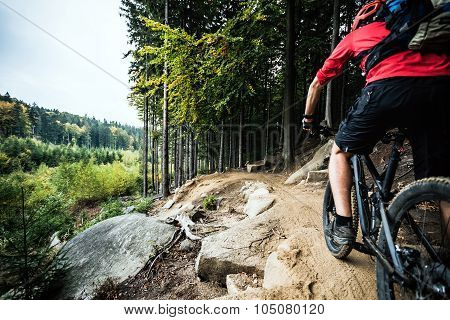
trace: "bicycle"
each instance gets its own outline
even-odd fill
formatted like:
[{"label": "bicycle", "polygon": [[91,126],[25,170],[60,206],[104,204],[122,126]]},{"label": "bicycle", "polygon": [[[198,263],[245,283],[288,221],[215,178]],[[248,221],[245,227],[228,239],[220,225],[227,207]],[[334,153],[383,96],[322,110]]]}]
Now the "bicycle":
[{"label": "bicycle", "polygon": [[[380,174],[368,154],[355,155],[350,159],[353,177],[352,195],[353,227],[357,233],[359,223],[361,227],[361,242],[355,241],[349,244],[341,245],[334,241],[329,229],[336,214],[330,183],[328,183],[324,197],[323,214],[324,231],[327,248],[337,259],[345,259],[353,249],[376,257],[377,294],[379,299],[448,299],[450,295],[450,242],[448,221],[444,221],[440,212],[440,206],[443,201],[450,203],[450,179],[439,177],[427,178],[412,183],[396,195],[391,191],[399,163],[404,150],[405,134],[401,131],[386,134],[381,141],[386,144],[393,143],[388,165]],[[365,167],[373,179],[370,185],[366,182]]]}]

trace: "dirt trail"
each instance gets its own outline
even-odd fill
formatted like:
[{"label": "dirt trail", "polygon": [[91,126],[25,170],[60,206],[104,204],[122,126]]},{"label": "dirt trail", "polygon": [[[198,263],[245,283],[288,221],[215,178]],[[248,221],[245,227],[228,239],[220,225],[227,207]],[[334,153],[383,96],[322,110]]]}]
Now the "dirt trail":
[{"label": "dirt trail", "polygon": [[[279,228],[295,249],[295,260],[292,265],[296,273],[300,274],[308,287],[305,294],[304,288],[288,288],[259,291],[254,298],[279,299],[301,298],[322,299],[376,299],[374,264],[370,257],[353,251],[345,261],[338,260],[330,255],[323,240],[322,227],[322,208],[323,186],[287,186],[283,184],[287,176],[264,173],[228,172],[230,173],[203,176],[197,179],[195,184],[189,187],[177,200],[182,203],[197,202],[201,194],[217,193],[229,200],[224,202],[226,206],[232,206],[233,210],[228,211],[240,212],[239,203],[236,197],[236,193],[246,181],[260,181],[267,184],[276,198],[275,204],[265,213],[279,221]],[[283,239],[275,239],[263,247],[268,255],[276,249]],[[232,298],[252,298],[252,294],[245,294],[240,297],[229,297]],[[234,222],[229,216],[223,218],[222,222]]]},{"label": "dirt trail", "polygon": [[[324,189],[322,185],[309,185],[287,186],[283,184],[287,176],[267,173],[246,173],[239,170],[225,173],[201,176],[183,186],[173,197],[175,203],[170,210],[162,208],[166,201],[157,202],[151,215],[163,219],[175,214],[184,206],[197,207],[201,204],[203,196],[213,194],[222,199],[219,210],[204,212],[204,216],[192,229],[193,233],[203,238],[237,226],[249,218],[243,213],[245,202],[240,191],[246,182],[257,181],[265,183],[276,200],[272,207],[254,219],[266,225],[269,235],[252,247],[252,254],[260,256],[265,265],[264,278],[256,278],[257,285],[233,295],[227,294],[227,289],[217,283],[200,281],[195,272],[195,261],[200,252],[201,242],[196,240],[191,251],[183,250],[179,242],[157,262],[150,273],[146,270],[120,284],[112,284],[103,288],[97,298],[106,299],[271,299],[279,300],[294,299],[376,299],[374,264],[370,257],[353,251],[345,261],[337,260],[329,254],[324,241],[322,230],[322,200]],[[263,280],[272,283],[272,286],[261,287]],[[287,273],[293,282],[285,282]],[[239,239],[232,238],[232,242],[239,243]],[[269,260],[273,263],[268,270]],[[232,237],[241,237],[239,233]]]}]

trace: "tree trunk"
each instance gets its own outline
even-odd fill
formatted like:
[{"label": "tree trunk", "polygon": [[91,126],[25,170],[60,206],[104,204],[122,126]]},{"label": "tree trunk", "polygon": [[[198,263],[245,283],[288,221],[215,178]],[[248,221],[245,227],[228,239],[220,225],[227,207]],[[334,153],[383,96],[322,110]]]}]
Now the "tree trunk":
[{"label": "tree trunk", "polygon": [[205,165],[204,168],[205,169],[204,171],[209,173],[209,162],[210,164],[209,155],[209,147],[210,149],[209,142],[209,132],[208,132],[203,136],[205,137],[206,151]]},{"label": "tree trunk", "polygon": [[156,169],[155,176],[155,188],[156,194],[159,194],[159,186],[160,188],[159,181],[159,143],[158,139],[155,139],[155,159],[156,163],[155,164]]},{"label": "tree trunk", "polygon": [[239,128],[238,147],[238,167],[241,168],[243,167],[243,106],[239,103],[240,111],[239,124]]},{"label": "tree trunk", "polygon": [[295,132],[294,119],[294,106],[295,84],[295,0],[287,0],[287,7],[286,11],[287,27],[286,58],[286,83],[284,100],[283,115],[284,124],[283,125],[283,156],[285,163],[285,169],[293,164],[294,156],[294,136]]},{"label": "tree trunk", "polygon": [[189,172],[189,179],[193,179],[195,175],[194,170],[195,172],[194,168],[195,164],[194,165],[195,159],[195,145],[194,138],[194,134],[191,130],[190,135],[190,153]]},{"label": "tree trunk", "polygon": [[147,197],[148,195],[148,154],[149,148],[148,150],[149,128],[149,124],[148,117],[149,113],[148,102],[148,98],[146,95],[144,102],[144,134],[143,132],[144,137],[143,142],[144,143],[143,154],[143,197]]},{"label": "tree trunk", "polygon": [[156,126],[155,113],[152,106],[152,114],[151,112],[152,118],[152,125],[150,133],[151,139],[150,138],[151,144],[151,150],[152,160],[151,158],[152,166],[152,191],[155,192],[156,190],[156,182],[155,177],[156,171],[155,167],[156,159],[155,140],[153,136],[153,130],[154,132]]},{"label": "tree trunk", "polygon": [[[163,131],[162,150],[162,161],[161,165],[162,177],[162,193],[163,197],[169,196],[169,175],[168,171],[169,161],[169,143],[168,128],[169,124],[168,115],[168,89],[167,80],[164,83],[164,95],[163,118],[163,123],[162,127]],[[168,25],[168,0],[165,0],[165,25]],[[167,77],[168,68],[167,61],[167,57],[164,66],[164,73]],[[167,43],[167,34],[165,40]]]},{"label": "tree trunk", "polygon": [[229,135],[228,139],[229,145],[228,152],[229,150],[228,157],[228,167],[230,170],[233,166],[232,163],[232,143],[233,139],[232,132],[232,119],[230,116],[229,129]]},{"label": "tree trunk", "polygon": [[267,159],[269,151],[269,142],[270,144],[269,137],[269,127],[270,117],[271,97],[272,94],[270,89],[269,89],[267,105],[267,116],[265,138],[265,157],[263,158]]},{"label": "tree trunk", "polygon": [[224,172],[224,121],[222,116],[220,131],[220,137],[219,154],[219,158],[218,169],[220,173]]},{"label": "tree trunk", "polygon": [[181,186],[183,183],[183,178],[184,174],[183,170],[184,156],[183,144],[184,146],[183,139],[183,125],[182,125],[179,130],[180,130],[180,136],[179,141],[180,141],[178,154],[179,152],[178,171],[179,177],[178,186]]},{"label": "tree trunk", "polygon": [[193,163],[195,164],[194,167],[194,177],[198,175],[198,143],[196,139],[194,139],[194,146],[195,144],[194,151],[195,153],[194,158],[195,162]]},{"label": "tree trunk", "polygon": [[186,151],[185,170],[185,175],[187,181],[188,179],[189,181],[191,172],[190,169],[191,158],[192,152],[192,148],[190,136],[190,131],[189,126],[186,132]]},{"label": "tree trunk", "polygon": [[214,155],[212,151],[212,144],[214,139],[213,138],[213,134],[210,130],[208,133],[209,139],[209,150],[208,148],[209,156],[209,162],[210,160],[209,167],[209,173],[214,173],[215,169],[215,159]]},{"label": "tree trunk", "polygon": [[[331,46],[331,51],[333,51],[337,44],[339,34],[340,20],[340,5],[339,0],[334,0],[333,13],[333,30]],[[333,81],[330,81],[327,86],[326,96],[325,119],[328,127],[333,128],[332,109],[332,101]]]},{"label": "tree trunk", "polygon": [[179,146],[178,137],[178,129],[175,129],[174,134],[174,151],[173,155],[174,163],[174,186],[175,188],[178,187],[179,176],[177,175],[179,174],[178,169],[178,150]]}]

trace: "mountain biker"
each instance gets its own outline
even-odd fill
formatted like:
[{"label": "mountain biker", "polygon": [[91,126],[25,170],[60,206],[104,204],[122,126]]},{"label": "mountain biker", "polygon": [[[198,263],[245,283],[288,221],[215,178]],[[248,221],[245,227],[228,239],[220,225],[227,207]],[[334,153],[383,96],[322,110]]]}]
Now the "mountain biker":
[{"label": "mountain biker", "polygon": [[[366,85],[363,89],[360,97],[348,113],[346,118],[341,124],[332,149],[329,166],[329,176],[337,214],[330,230],[335,241],[340,244],[347,244],[355,240],[355,232],[352,227],[351,194],[352,178],[349,160],[353,154],[369,154],[387,130],[397,127],[407,128],[407,135],[413,149],[415,178],[419,179],[431,176],[450,176],[450,137],[449,133],[450,115],[450,56],[445,54],[427,53],[409,50],[405,50],[385,58],[366,73]],[[355,18],[351,32],[338,44],[315,77],[309,88],[303,122],[305,131],[312,128],[314,111],[323,87],[331,80],[340,75],[345,64],[360,53],[373,47],[390,33],[384,21],[377,21],[377,11],[386,1],[377,0],[364,5]],[[445,222],[450,220],[450,204],[446,203],[442,205]],[[364,59],[361,66],[364,73]]]}]

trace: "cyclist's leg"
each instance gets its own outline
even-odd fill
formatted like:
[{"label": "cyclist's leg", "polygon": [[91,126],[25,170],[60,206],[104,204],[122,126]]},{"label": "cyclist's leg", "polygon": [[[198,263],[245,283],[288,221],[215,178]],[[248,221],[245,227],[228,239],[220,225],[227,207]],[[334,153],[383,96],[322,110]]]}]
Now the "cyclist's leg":
[{"label": "cyclist's leg", "polygon": [[333,194],[334,201],[337,213],[342,216],[351,218],[352,214],[351,209],[351,199],[352,175],[349,160],[352,155],[352,153],[344,152],[334,143],[331,153],[329,165],[329,178]]},{"label": "cyclist's leg", "polygon": [[375,145],[381,138],[386,131],[395,125],[395,117],[389,116],[394,113],[400,102],[405,95],[405,91],[390,83],[385,84],[385,81],[380,81],[369,85],[362,90],[361,96],[349,112],[346,119],[341,124],[339,130],[336,136],[335,146],[332,150],[329,167],[329,175],[336,209],[338,216],[351,217],[351,195],[350,193],[352,181],[351,169],[349,161],[350,157],[354,154],[369,154]]}]

